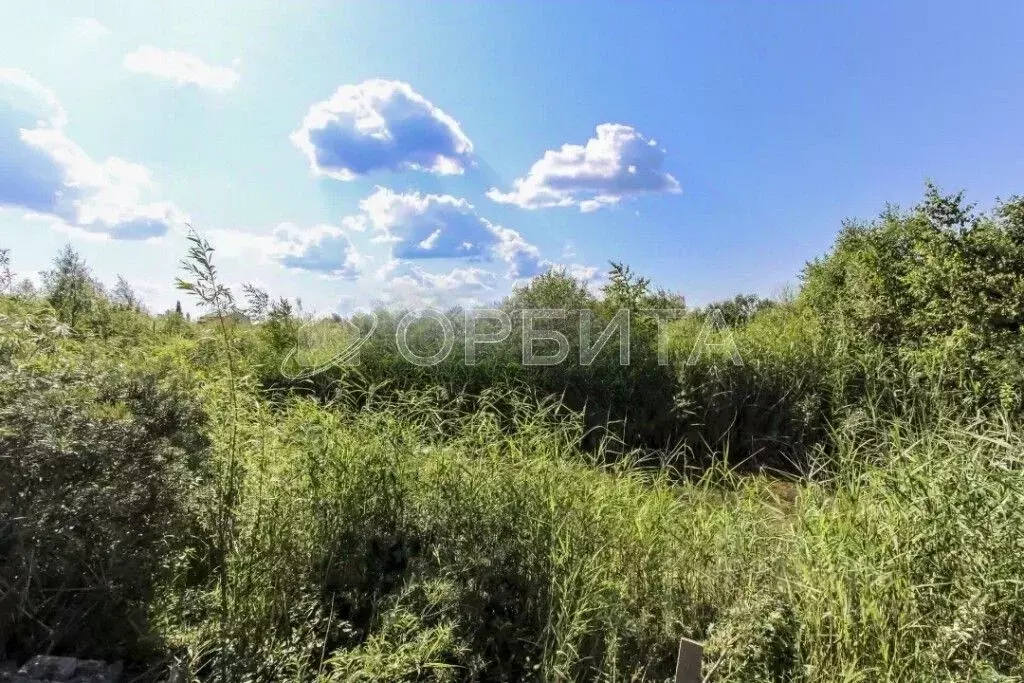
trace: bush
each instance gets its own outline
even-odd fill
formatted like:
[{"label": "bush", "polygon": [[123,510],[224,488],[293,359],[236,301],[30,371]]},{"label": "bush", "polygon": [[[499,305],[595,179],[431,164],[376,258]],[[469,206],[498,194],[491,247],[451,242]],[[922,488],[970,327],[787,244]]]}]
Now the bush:
[{"label": "bush", "polygon": [[[540,397],[555,397],[571,410],[583,413],[587,426],[598,431],[587,439],[587,446],[595,447],[607,426],[624,444],[624,451],[632,447],[657,448],[670,447],[678,435],[673,400],[677,388],[671,367],[659,363],[657,348],[658,326],[650,311],[685,308],[682,298],[650,290],[648,280],[636,277],[628,268],[613,263],[610,283],[599,298],[589,291],[586,284],[561,271],[549,271],[516,290],[499,307],[513,322],[508,337],[500,343],[479,344],[474,364],[466,364],[464,344],[467,318],[475,312],[453,309],[444,313],[457,340],[449,356],[431,366],[412,364],[396,348],[396,331],[405,311],[376,310],[377,327],[359,353],[359,364],[354,367],[330,367],[311,377],[294,380],[282,376],[280,371],[285,352],[277,342],[257,341],[250,356],[262,365],[263,386],[329,398],[337,386],[358,382],[374,392],[395,393],[441,386],[451,396],[474,397],[492,388],[526,391]],[[536,331],[563,334],[569,344],[565,361],[552,365],[526,365],[523,361],[523,312],[536,309],[552,309],[565,313],[559,319],[535,321]],[[581,363],[581,346],[590,348],[622,309],[630,311],[629,365],[620,364],[618,336],[612,336],[591,362]],[[442,348],[444,339],[438,322],[429,318],[416,321],[407,329],[408,348],[418,355],[429,356]],[[533,347],[537,355],[552,355],[558,350],[557,344],[538,341]],[[581,321],[588,314],[589,343],[580,337]],[[358,316],[351,321],[368,332],[369,322]],[[255,335],[267,340],[275,334],[270,326]],[[477,323],[484,332],[489,321]],[[476,404],[471,400],[465,403],[471,411]]]},{"label": "bush", "polygon": [[1018,198],[999,204],[991,215],[974,215],[961,194],[944,196],[931,184],[922,203],[907,214],[890,208],[876,223],[846,225],[830,254],[809,264],[804,274],[804,286],[800,296],[816,313],[829,337],[845,344],[853,358],[879,350],[913,383],[937,389],[964,406],[1021,408],[1024,370],[1024,199]]},{"label": "bush", "polygon": [[148,624],[148,603],[171,554],[185,542],[190,492],[204,444],[199,432],[201,416],[193,402],[163,386],[160,377],[84,365],[73,369],[57,368],[45,373],[16,367],[0,371],[0,526],[0,651],[12,656],[49,652],[117,658],[140,656],[153,645]]}]

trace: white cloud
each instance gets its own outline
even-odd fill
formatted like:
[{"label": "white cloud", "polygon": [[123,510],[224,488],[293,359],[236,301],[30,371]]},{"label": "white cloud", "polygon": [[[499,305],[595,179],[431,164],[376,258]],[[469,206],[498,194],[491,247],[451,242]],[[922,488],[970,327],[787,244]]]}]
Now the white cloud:
[{"label": "white cloud", "polygon": [[[206,231],[206,236],[222,257],[252,265],[275,264],[289,269],[315,273],[333,279],[355,280],[361,301],[417,307],[425,305],[471,305],[498,299],[513,279],[534,277],[551,265],[541,259],[540,251],[514,230],[496,225],[479,216],[467,201],[447,195],[402,194],[380,187],[359,203],[359,212],[342,218],[338,225],[319,225],[301,228],[291,223],[281,223],[273,231],[260,233],[218,229]],[[371,257],[360,249],[369,246],[379,265],[370,269]],[[459,264],[445,272],[440,264],[453,261]],[[495,271],[494,262],[506,266]]]},{"label": "white cloud", "polygon": [[65,133],[67,116],[53,92],[23,72],[11,69],[0,69],[0,177],[0,207],[19,208],[30,214],[51,218],[67,229],[87,232],[112,239],[145,239],[162,236],[171,226],[183,223],[186,217],[170,202],[146,200],[154,188],[150,172],[145,167],[116,157],[97,162]]},{"label": "white cloud", "polygon": [[[598,269],[577,264],[563,265],[540,259],[539,250],[513,230],[487,224],[483,228],[487,247],[476,256],[460,258],[465,262],[447,270],[440,266],[446,258],[395,256],[393,246],[414,243],[408,232],[419,221],[438,220],[427,241],[435,249],[451,242],[448,230],[452,224],[445,214],[448,206],[471,211],[472,207],[461,200],[445,196],[402,195],[381,188],[362,202],[361,213],[343,218],[340,225],[320,225],[304,228],[284,222],[270,232],[258,233],[235,230],[214,229],[204,232],[220,258],[257,267],[271,265],[317,274],[328,279],[351,281],[355,291],[336,300],[346,312],[370,305],[417,309],[429,306],[443,308],[455,305],[466,307],[492,303],[502,298],[514,284],[519,284],[550,269],[563,270],[594,287],[599,280]],[[352,241],[357,238],[371,244],[376,233],[388,254],[376,253],[378,266],[370,267],[375,258],[361,252]],[[505,274],[489,266],[492,260],[509,266]],[[464,231],[464,216],[454,222]],[[416,249],[428,249],[416,243]]]},{"label": "white cloud", "polygon": [[281,223],[269,234],[259,234],[236,230],[218,229],[207,231],[206,237],[219,252],[227,257],[252,263],[276,263],[286,268],[314,273],[330,278],[352,279],[360,275],[369,258],[357,251],[343,228],[325,224],[307,228],[301,228],[292,223]]},{"label": "white cloud", "polygon": [[277,256],[277,261],[287,268],[310,271],[331,277],[351,279],[359,275],[367,259],[357,251],[342,229],[331,226],[319,226],[315,231],[301,231],[290,225],[279,227],[275,232],[275,237],[285,247],[285,251]]},{"label": "white cloud", "polygon": [[301,228],[292,223],[281,223],[269,233],[257,233],[233,229],[212,229],[204,232],[204,236],[216,250],[218,258],[257,267],[276,265],[292,270],[316,274],[328,279],[352,281],[356,291],[337,300],[342,309],[349,311],[378,305],[411,308],[477,305],[500,297],[503,283],[507,288],[508,281],[479,264],[438,271],[430,270],[416,262],[391,258],[384,260],[377,268],[370,268],[372,257],[361,253],[351,241],[352,230],[327,224]]},{"label": "white cloud", "polygon": [[574,263],[568,264],[552,264],[552,269],[557,270],[563,270],[572,277],[585,282],[591,282],[603,279],[603,276],[597,267]]},{"label": "white cloud", "polygon": [[494,230],[500,240],[494,246],[495,253],[510,266],[508,274],[509,278],[531,277],[544,271],[544,263],[541,259],[539,249],[535,246],[525,241],[519,233],[510,229],[494,226]]},{"label": "white cloud", "polygon": [[314,173],[344,181],[348,181],[375,171],[386,170],[393,171],[416,170],[440,174],[461,174],[471,161],[473,146],[454,119],[403,82],[375,79],[352,85],[343,85],[328,99],[314,104],[290,139],[307,157]]},{"label": "white cloud", "polygon": [[392,257],[400,260],[461,259],[472,261],[486,261],[496,257],[509,265],[509,277],[529,277],[541,271],[539,251],[516,231],[496,225],[476,213],[474,207],[465,200],[446,195],[410,193],[405,195],[379,186],[374,193],[359,203],[361,214],[345,219],[350,222],[368,226],[377,234],[379,240],[390,244]]},{"label": "white cloud", "polygon": [[105,37],[111,33],[110,29],[93,17],[79,17],[72,20],[70,29],[72,36],[81,40],[88,42],[95,42]]},{"label": "white cloud", "polygon": [[20,69],[0,67],[0,105],[6,105],[12,115],[20,113],[23,123],[30,123],[33,127],[38,126],[63,127],[67,122],[67,115],[55,93],[50,89]]},{"label": "white cloud", "polygon": [[[594,296],[600,296],[602,287],[607,281],[607,274],[602,270],[595,266],[573,262],[569,263],[560,263],[549,261],[543,261],[544,270],[564,273],[582,283]],[[525,279],[515,282],[517,286],[526,284]]]},{"label": "white cloud", "polygon": [[596,138],[591,138],[585,145],[565,144],[558,150],[547,150],[541,159],[535,162],[525,177],[514,180],[514,190],[506,193],[492,187],[486,195],[496,202],[514,204],[528,210],[556,206],[578,206],[582,212],[590,212],[616,203],[624,198],[646,193],[679,193],[681,188],[675,178],[663,170],[665,151],[628,125],[606,123],[596,126]]},{"label": "white cloud", "polygon": [[123,64],[125,68],[132,72],[151,76],[159,80],[168,81],[179,87],[191,84],[204,89],[223,92],[232,89],[241,78],[233,63],[231,67],[207,64],[200,58],[190,54],[180,52],[163,50],[152,46],[142,46],[124,57]]},{"label": "white cloud", "polygon": [[426,306],[445,307],[453,305],[468,306],[479,305],[496,296],[498,279],[494,273],[477,267],[456,268],[448,272],[432,273],[417,266],[401,266],[388,272],[381,299],[386,304],[417,308]]}]

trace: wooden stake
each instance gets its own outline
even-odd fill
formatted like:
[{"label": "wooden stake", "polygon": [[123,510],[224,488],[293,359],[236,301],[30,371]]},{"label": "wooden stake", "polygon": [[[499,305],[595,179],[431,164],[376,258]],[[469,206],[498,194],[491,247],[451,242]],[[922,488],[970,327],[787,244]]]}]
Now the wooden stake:
[{"label": "wooden stake", "polygon": [[675,677],[675,683],[702,683],[702,661],[703,647],[700,643],[681,637],[678,653],[677,665]]}]

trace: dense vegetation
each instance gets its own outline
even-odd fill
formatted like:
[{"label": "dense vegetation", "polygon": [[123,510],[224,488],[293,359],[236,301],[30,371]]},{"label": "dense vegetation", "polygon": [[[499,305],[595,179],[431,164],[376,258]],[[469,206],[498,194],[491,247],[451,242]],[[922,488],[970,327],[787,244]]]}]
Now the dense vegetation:
[{"label": "dense vegetation", "polygon": [[[1012,198],[985,215],[930,186],[920,206],[844,227],[830,253],[806,266],[799,291],[775,301],[745,295],[697,309],[617,264],[599,293],[559,271],[540,276],[499,304],[510,315],[537,308],[571,311],[545,328],[564,333],[572,348],[565,363],[533,367],[521,363],[522,327],[515,323],[506,341],[478,346],[474,365],[460,348],[436,366],[415,365],[394,350],[401,311],[382,311],[357,363],[305,374],[288,367],[312,326],[296,303],[247,287],[233,294],[219,282],[211,248],[196,237],[179,284],[206,312],[194,322],[178,311],[150,315],[123,279],[108,292],[70,248],[58,255],[38,290],[11,277],[11,253],[0,250],[0,653],[13,658],[44,651],[125,659],[142,680],[163,680],[172,669],[185,679],[362,681],[441,680],[669,680],[680,635],[703,640],[709,681],[1024,681],[1024,336],[1024,199]],[[630,363],[622,365],[614,338],[591,363],[580,363],[579,317],[591,319],[598,334],[625,308],[631,312]],[[410,347],[428,356],[441,344],[438,321],[423,320],[409,328]],[[445,313],[457,331],[468,324],[463,310]],[[368,315],[336,328],[371,330]]]}]

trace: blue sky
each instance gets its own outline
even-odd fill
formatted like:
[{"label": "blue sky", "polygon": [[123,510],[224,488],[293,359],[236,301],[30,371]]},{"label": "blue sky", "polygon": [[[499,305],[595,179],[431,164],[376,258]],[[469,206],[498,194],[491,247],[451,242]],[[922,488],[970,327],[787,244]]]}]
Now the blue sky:
[{"label": "blue sky", "polygon": [[514,282],[556,265],[597,279],[609,260],[620,260],[697,304],[741,292],[773,293],[795,282],[804,262],[826,251],[845,217],[874,217],[887,202],[912,205],[929,177],[946,189],[964,189],[982,205],[1024,190],[1024,4],[1015,1],[822,3],[815,1],[474,3],[466,2],[41,2],[6,11],[0,30],[0,238],[21,273],[36,273],[69,240],[107,283],[122,273],[158,311],[172,304],[186,220],[212,241],[227,281],[260,283],[277,295],[300,296],[310,309],[343,311],[375,301],[412,304],[488,301],[503,296]]}]

